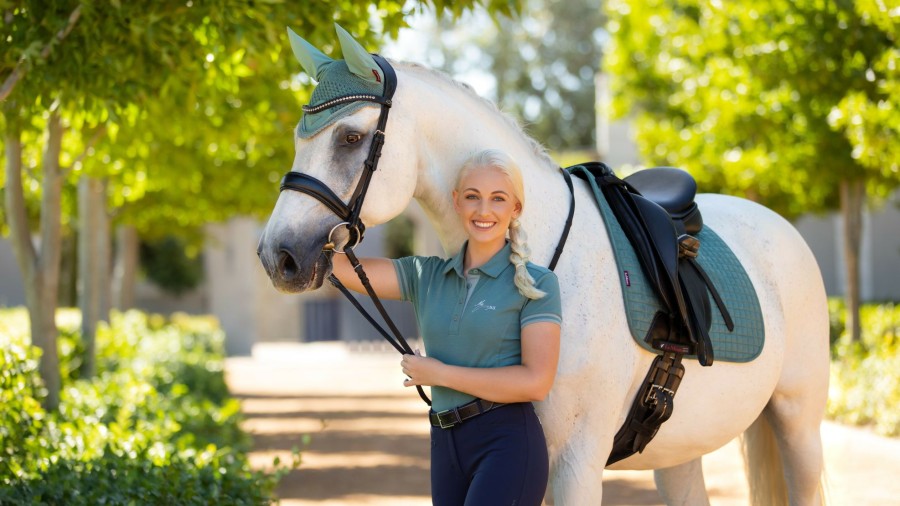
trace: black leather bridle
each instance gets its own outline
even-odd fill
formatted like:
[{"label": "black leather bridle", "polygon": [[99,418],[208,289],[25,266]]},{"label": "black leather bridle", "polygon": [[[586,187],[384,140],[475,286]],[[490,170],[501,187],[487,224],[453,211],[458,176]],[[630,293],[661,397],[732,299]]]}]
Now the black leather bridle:
[{"label": "black leather bridle", "polygon": [[380,104],[381,109],[378,121],[360,179],[348,203],[344,203],[324,182],[310,175],[290,171],[281,179],[280,190],[291,190],[313,196],[344,221],[334,227],[329,234],[328,245],[334,248],[332,234],[340,225],[345,225],[350,235],[348,243],[356,247],[362,240],[365,228],[360,218],[362,208],[372,176],[377,168],[385,138],[385,130],[389,113],[397,83],[396,73],[390,64],[382,57],[372,54],[373,58],[382,70],[384,78],[384,96],[370,94],[351,94],[335,98],[314,106],[308,105],[303,106],[304,113],[313,114],[334,107],[354,102],[365,101]]},{"label": "black leather bridle", "polygon": [[[382,70],[384,77],[384,95],[354,94],[338,97],[315,106],[303,105],[303,112],[312,114],[340,105],[361,101],[373,102],[382,105],[378,121],[360,179],[348,203],[344,203],[324,182],[310,175],[289,171],[281,180],[280,191],[289,190],[312,196],[323,204],[343,221],[331,229],[324,250],[327,254],[346,254],[358,277],[384,320],[390,329],[393,337],[379,325],[342,283],[332,274],[328,279],[354,306],[375,329],[401,354],[415,354],[388,314],[373,289],[362,266],[353,250],[362,240],[365,230],[360,214],[371,179],[378,165],[385,137],[385,129],[397,82],[396,72],[383,57],[373,54],[373,58]],[[566,171],[561,170],[572,197],[571,204],[561,239],[555,251],[549,268],[553,271],[562,252],[571,226],[574,213],[574,192],[570,176]],[[346,226],[349,233],[348,243],[341,250],[337,249],[332,235],[340,226]],[[431,402],[420,385],[416,385],[419,396],[430,406]]]},{"label": "black leather bridle", "polygon": [[[377,168],[385,138],[385,131],[388,117],[397,83],[396,73],[390,64],[382,57],[372,54],[384,77],[384,92],[382,96],[361,93],[338,97],[314,106],[303,106],[304,113],[313,114],[334,107],[354,102],[365,101],[380,104],[381,108],[380,114],[359,181],[348,203],[344,203],[324,182],[310,175],[289,171],[281,180],[280,191],[288,190],[295,191],[314,197],[343,221],[331,229],[324,250],[326,254],[345,253],[359,278],[393,335],[388,334],[368,313],[356,299],[333,274],[328,278],[380,334],[401,354],[415,354],[388,314],[373,289],[362,266],[353,250],[363,239],[365,228],[360,215],[372,176]],[[338,249],[332,236],[340,226],[345,226],[349,233],[348,243],[342,249]],[[420,385],[416,385],[417,390],[421,398],[430,406],[431,402]]]}]

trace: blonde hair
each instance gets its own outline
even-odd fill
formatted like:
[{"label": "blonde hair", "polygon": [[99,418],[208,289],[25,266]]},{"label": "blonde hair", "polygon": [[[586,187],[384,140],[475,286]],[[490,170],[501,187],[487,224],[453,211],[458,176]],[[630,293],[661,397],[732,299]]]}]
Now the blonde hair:
[{"label": "blonde hair", "polygon": [[[475,170],[492,168],[501,171],[509,180],[512,186],[514,196],[520,204],[521,209],[524,209],[524,184],[520,169],[514,160],[509,155],[502,151],[493,149],[487,149],[475,153],[463,164],[457,176],[455,188],[459,189],[460,183],[464,177]],[[513,217],[509,227],[508,234],[511,248],[510,261],[515,267],[514,283],[521,294],[530,299],[539,299],[547,294],[534,286],[535,281],[528,271],[526,265],[530,257],[530,249],[527,244],[527,236],[518,219]]]}]

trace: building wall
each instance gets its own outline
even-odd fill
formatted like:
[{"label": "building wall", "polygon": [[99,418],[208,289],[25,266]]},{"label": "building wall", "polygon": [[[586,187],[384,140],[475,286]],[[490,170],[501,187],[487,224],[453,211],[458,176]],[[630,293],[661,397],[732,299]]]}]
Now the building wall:
[{"label": "building wall", "polygon": [[871,232],[868,253],[871,259],[870,270],[862,272],[870,277],[869,288],[870,292],[866,294],[865,299],[878,301],[891,300],[895,301],[900,300],[900,191],[896,191],[879,210],[872,210],[867,214],[871,220],[865,224]]}]

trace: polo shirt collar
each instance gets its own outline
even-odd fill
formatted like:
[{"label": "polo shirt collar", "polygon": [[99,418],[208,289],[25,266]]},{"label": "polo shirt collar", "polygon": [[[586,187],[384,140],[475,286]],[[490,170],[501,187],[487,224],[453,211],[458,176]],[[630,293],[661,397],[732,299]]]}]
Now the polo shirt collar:
[{"label": "polo shirt collar", "polygon": [[[511,246],[507,240],[503,248],[492,257],[488,262],[477,268],[480,273],[496,278],[507,268],[512,265],[509,259],[511,252]],[[461,277],[465,277],[465,273],[463,270],[465,253],[468,245],[468,241],[466,241],[458,252],[448,263],[444,270],[444,275],[453,270]]]}]

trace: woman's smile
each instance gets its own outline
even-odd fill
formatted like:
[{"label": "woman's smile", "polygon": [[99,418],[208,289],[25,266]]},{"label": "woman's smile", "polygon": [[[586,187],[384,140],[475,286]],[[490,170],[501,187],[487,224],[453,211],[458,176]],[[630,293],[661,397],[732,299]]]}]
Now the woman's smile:
[{"label": "woman's smile", "polygon": [[474,220],[472,222],[476,228],[483,229],[489,229],[494,226],[497,222],[478,221]]}]

